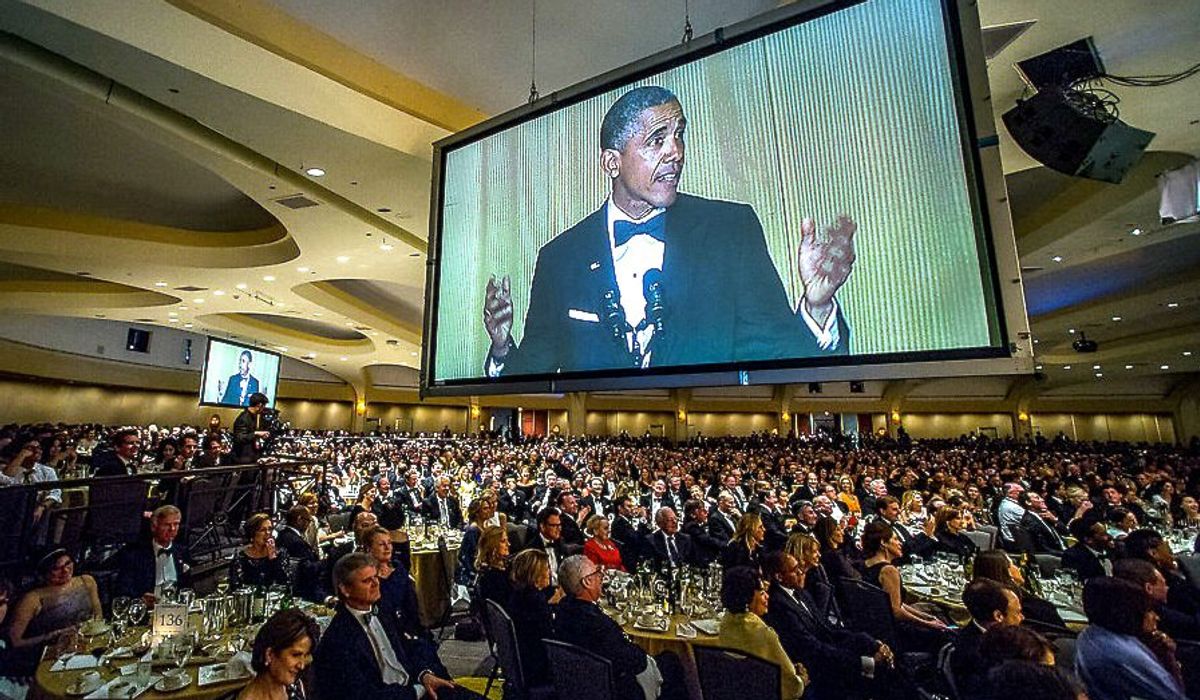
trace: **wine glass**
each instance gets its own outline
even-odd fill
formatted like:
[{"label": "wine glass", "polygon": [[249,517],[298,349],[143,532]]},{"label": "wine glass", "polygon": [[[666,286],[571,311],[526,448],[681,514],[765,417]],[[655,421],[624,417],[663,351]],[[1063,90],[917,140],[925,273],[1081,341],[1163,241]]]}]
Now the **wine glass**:
[{"label": "wine glass", "polygon": [[147,612],[148,608],[144,600],[140,598],[132,598],[126,612],[130,626],[137,626],[141,623]]},{"label": "wine glass", "polygon": [[117,596],[112,599],[111,613],[117,639],[124,635],[124,629],[129,608],[132,601],[131,597],[121,596]]},{"label": "wine glass", "polygon": [[174,637],[171,648],[172,659],[175,661],[176,667],[181,673],[191,656],[193,647],[190,635],[182,634]]},{"label": "wine glass", "polygon": [[227,595],[229,591],[230,587],[229,581],[225,578],[224,580],[218,581],[216,585],[216,591],[219,596],[223,597]]}]

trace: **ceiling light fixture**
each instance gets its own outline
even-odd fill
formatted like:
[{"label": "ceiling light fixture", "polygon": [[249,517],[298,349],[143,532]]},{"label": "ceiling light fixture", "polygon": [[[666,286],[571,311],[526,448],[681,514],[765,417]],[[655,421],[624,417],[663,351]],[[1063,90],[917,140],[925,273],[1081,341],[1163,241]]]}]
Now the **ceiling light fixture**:
[{"label": "ceiling light fixture", "polygon": [[154,286],[159,287],[167,287],[168,283],[164,281],[159,281],[154,284]]},{"label": "ceiling light fixture", "polygon": [[1165,364],[1160,366],[1160,370],[1169,370],[1169,365]]},{"label": "ceiling light fixture", "polygon": [[201,298],[193,298],[193,303],[197,304],[201,304],[205,303],[205,299]]},{"label": "ceiling light fixture", "polygon": [[347,361],[349,357],[343,356],[339,358],[341,362],[342,361]]},{"label": "ceiling light fixture", "polygon": [[249,286],[245,283],[237,283],[239,284],[235,285],[237,289],[242,290],[246,290]]},{"label": "ceiling light fixture", "polygon": [[213,296],[222,296],[226,293],[222,290],[215,290],[212,292]]},{"label": "ceiling light fixture", "polygon": [[1186,357],[1190,357],[1192,355],[1192,351],[1182,351],[1182,356]]},{"label": "ceiling light fixture", "polygon": [[1101,369],[1101,365],[1097,364],[1096,364],[1091,368],[1094,370],[1099,370]]},{"label": "ceiling light fixture", "polygon": [[349,261],[351,257],[343,255],[341,256],[337,256],[335,260],[339,263],[345,263]]},{"label": "ceiling light fixture", "polygon": [[1094,377],[1101,378],[1104,376],[1102,372],[1096,372]]},{"label": "ceiling light fixture", "polygon": [[184,326],[186,328],[192,328],[194,324],[190,323],[185,323]]},{"label": "ceiling light fixture", "polygon": [[1068,329],[1068,331],[1069,334],[1075,334],[1076,332],[1077,331],[1073,328]]},{"label": "ceiling light fixture", "polygon": [[393,245],[388,243],[380,244],[380,251],[388,252],[394,249]]},{"label": "ceiling light fixture", "polygon": [[1136,237],[1141,235],[1143,231],[1139,228],[1134,228],[1130,231],[1130,235],[1131,235]]},{"label": "ceiling light fixture", "polygon": [[179,313],[172,311],[167,314],[172,317],[178,316],[178,314]]},{"label": "ceiling light fixture", "polygon": [[1170,302],[1166,304],[1167,307],[1172,309],[1176,308],[1180,305],[1176,302]]},{"label": "ceiling light fixture", "polygon": [[317,167],[310,167],[303,170],[306,174],[312,177],[322,177],[327,173],[324,169]]},{"label": "ceiling light fixture", "polygon": [[1041,364],[1035,366],[1035,370],[1037,370],[1039,371],[1043,369],[1043,365],[1039,365]]},{"label": "ceiling light fixture", "polygon": [[1063,368],[1065,370],[1069,370],[1071,369],[1071,365],[1064,365]]},{"label": "ceiling light fixture", "polygon": [[297,271],[301,273],[305,273],[309,272],[310,268],[303,266],[297,267]]},{"label": "ceiling light fixture", "polygon": [[1063,257],[1058,255],[1056,255],[1051,258],[1053,262],[1058,263],[1064,262],[1063,261]]},{"label": "ceiling light fixture", "polygon": [[1133,369],[1134,366],[1130,364],[1128,364],[1123,367],[1127,370],[1129,370]]},{"label": "ceiling light fixture", "polygon": [[1123,319],[1122,318],[1121,316],[1114,316],[1110,319],[1114,322],[1119,322]]},{"label": "ceiling light fixture", "polygon": [[273,275],[265,275],[262,279],[266,282],[274,282],[277,278]]},{"label": "ceiling light fixture", "polygon": [[168,321],[170,323],[178,323],[180,319],[176,318],[169,318]]}]

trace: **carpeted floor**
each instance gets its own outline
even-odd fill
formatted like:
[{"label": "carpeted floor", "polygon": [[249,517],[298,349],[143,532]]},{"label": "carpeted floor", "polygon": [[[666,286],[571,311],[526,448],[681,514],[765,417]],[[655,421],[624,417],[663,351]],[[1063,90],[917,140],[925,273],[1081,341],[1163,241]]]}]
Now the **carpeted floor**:
[{"label": "carpeted floor", "polygon": [[[476,692],[483,694],[494,661],[489,656],[486,642],[467,642],[456,640],[451,637],[443,641],[439,648],[439,656],[455,681]],[[497,699],[502,698],[501,681],[496,681],[487,697]]]}]

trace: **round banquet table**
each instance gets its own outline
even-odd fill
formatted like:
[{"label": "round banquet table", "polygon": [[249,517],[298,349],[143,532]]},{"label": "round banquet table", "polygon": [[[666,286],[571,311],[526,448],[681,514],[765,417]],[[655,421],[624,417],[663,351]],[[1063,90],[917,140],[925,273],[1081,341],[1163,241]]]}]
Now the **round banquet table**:
[{"label": "round banquet table", "polygon": [[[920,602],[931,603],[944,610],[953,621],[961,627],[971,623],[971,618],[960,596],[953,595],[939,587],[935,595],[931,587],[917,584],[907,584],[904,588],[912,602]],[[1087,618],[1080,612],[1070,607],[1055,605],[1067,628],[1075,632],[1082,631],[1087,625]]]},{"label": "round banquet table", "polygon": [[[708,635],[698,631],[694,638],[678,637],[677,632],[679,624],[691,621],[688,616],[680,614],[670,616],[666,631],[647,630],[636,627],[632,621],[621,626],[631,640],[652,657],[666,651],[673,653],[679,657],[684,671],[684,677],[690,700],[702,700],[698,674],[692,649],[692,645],[719,646],[719,638],[715,635]],[[610,616],[612,611],[605,610]]]},{"label": "round banquet table", "polygon": [[[45,658],[38,666],[29,694],[30,700],[57,700],[76,699],[80,696],[68,694],[68,689],[79,677],[91,670],[98,670],[105,684],[119,675],[119,667],[131,663],[136,663],[136,659],[119,659],[95,669],[55,671],[50,670],[54,662]],[[138,696],[136,700],[212,700],[239,692],[241,688],[249,683],[250,678],[227,681],[199,687],[197,677],[199,666],[217,663],[216,659],[195,657],[185,667],[190,678],[190,684],[185,688],[169,692],[160,692],[152,687]],[[156,663],[152,674],[161,674],[162,668]]]},{"label": "round banquet table", "polygon": [[[448,540],[446,554],[448,561],[443,560],[435,542],[419,542],[411,540],[411,573],[415,582],[421,624],[428,627],[441,621],[450,603],[450,589],[457,566],[459,542],[455,540]],[[393,532],[394,539],[400,531]]]}]

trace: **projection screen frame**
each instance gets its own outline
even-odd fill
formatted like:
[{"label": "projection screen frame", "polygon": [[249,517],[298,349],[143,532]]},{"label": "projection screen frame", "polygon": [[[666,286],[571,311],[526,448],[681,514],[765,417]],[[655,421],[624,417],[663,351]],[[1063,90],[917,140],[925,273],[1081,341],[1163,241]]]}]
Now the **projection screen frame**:
[{"label": "projection screen frame", "polygon": [[434,378],[442,232],[443,164],[447,151],[643,78],[725,50],[731,47],[871,0],[802,0],[697,38],[546,96],[434,143],[424,328],[420,396],[457,396],[499,394],[528,394],[639,389],[963,376],[1033,374],[1034,360],[1020,270],[991,102],[977,6],[973,0],[939,0],[947,32],[951,76],[972,213],[977,234],[983,237],[980,253],[986,294],[995,307],[997,346],[839,357],[801,358],[707,365],[592,370],[544,375],[489,378],[479,377],[439,381]]},{"label": "projection screen frame", "polygon": [[234,409],[240,409],[245,407],[232,404],[208,401],[204,401],[204,392],[207,382],[210,366],[209,362],[213,341],[261,354],[273,356],[277,359],[274,380],[274,392],[267,405],[272,408],[277,406],[279,395],[279,383],[282,372],[283,357],[280,353],[240,342],[206,335],[206,341],[204,357],[204,365],[201,372],[198,406]]}]

